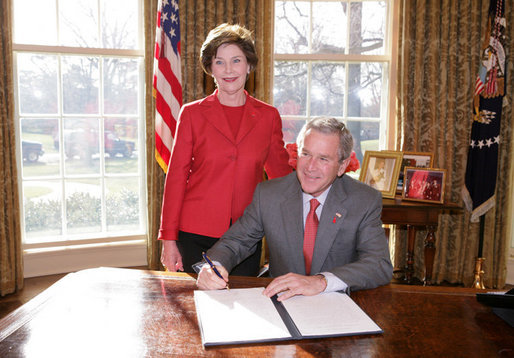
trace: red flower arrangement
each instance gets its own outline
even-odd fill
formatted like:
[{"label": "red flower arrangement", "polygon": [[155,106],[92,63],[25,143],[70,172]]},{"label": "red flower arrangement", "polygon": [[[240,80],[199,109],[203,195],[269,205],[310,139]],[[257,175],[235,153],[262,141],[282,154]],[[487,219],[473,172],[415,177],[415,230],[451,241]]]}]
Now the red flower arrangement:
[{"label": "red flower arrangement", "polygon": [[298,148],[296,143],[289,143],[285,146],[287,153],[288,151],[289,158],[288,163],[292,168],[296,170],[298,155]]},{"label": "red flower arrangement", "polygon": [[[296,170],[298,155],[298,148],[296,143],[288,143],[285,147],[289,155],[289,159],[288,164],[293,168]],[[355,171],[359,169],[360,165],[359,161],[356,157],[356,153],[352,151],[350,158],[350,162],[345,171],[345,173]]]},{"label": "red flower arrangement", "polygon": [[350,156],[350,162],[345,171],[345,173],[348,172],[352,172],[358,170],[360,167],[360,163],[358,159],[356,158],[356,154],[353,150]]}]

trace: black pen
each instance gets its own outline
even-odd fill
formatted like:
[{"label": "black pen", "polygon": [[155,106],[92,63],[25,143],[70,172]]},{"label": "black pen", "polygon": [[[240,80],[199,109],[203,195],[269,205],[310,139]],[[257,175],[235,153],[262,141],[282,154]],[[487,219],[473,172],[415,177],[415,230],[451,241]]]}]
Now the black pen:
[{"label": "black pen", "polygon": [[[222,275],[220,273],[216,268],[210,259],[206,254],[205,252],[202,252],[203,259],[207,262],[216,275],[222,279],[223,279]],[[226,283],[226,287],[228,291],[230,289],[228,283]]]}]

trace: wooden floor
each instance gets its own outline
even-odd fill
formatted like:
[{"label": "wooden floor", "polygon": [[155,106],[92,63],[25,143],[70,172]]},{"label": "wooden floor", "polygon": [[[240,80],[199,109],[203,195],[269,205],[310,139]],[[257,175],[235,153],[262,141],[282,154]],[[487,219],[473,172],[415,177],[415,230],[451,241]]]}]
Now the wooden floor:
[{"label": "wooden floor", "polygon": [[67,274],[57,274],[59,275],[41,276],[42,277],[26,278],[24,281],[24,288],[18,293],[7,295],[4,297],[0,298],[0,319],[2,318],[22,305],[66,275]]}]

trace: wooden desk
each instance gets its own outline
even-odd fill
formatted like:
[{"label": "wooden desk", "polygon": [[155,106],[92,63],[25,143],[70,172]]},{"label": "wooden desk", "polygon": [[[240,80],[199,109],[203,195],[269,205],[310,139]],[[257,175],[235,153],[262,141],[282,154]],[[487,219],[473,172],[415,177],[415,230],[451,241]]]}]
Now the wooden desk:
[{"label": "wooden desk", "polygon": [[423,202],[403,201],[399,198],[393,199],[383,199],[382,222],[385,224],[406,225],[408,238],[406,264],[404,268],[405,274],[405,279],[407,283],[411,283],[414,269],[414,247],[417,227],[422,227],[427,233],[424,242],[424,256],[425,270],[424,285],[431,285],[432,274],[436,248],[435,243],[435,233],[437,229],[439,215],[444,212],[449,213],[458,213],[462,211],[461,207],[454,203],[446,202],[443,204],[435,204]]},{"label": "wooden desk", "polygon": [[[198,327],[193,296],[195,278],[191,275],[123,269],[99,268],[69,274],[45,291],[0,321],[0,357],[169,357],[213,357],[217,356],[240,357],[327,357],[344,356],[361,357],[368,356],[383,357],[436,356],[485,357],[514,355],[514,329],[493,313],[490,308],[477,302],[474,289],[464,289],[399,285],[390,285],[372,290],[354,292],[351,297],[383,330],[384,334],[280,342],[274,343],[203,348]],[[270,279],[232,277],[230,283],[233,288],[265,285]]]}]

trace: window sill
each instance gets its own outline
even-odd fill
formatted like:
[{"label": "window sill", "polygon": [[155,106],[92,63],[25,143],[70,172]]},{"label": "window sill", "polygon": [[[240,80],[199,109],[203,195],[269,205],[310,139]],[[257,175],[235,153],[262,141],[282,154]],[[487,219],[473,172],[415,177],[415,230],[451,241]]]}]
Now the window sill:
[{"label": "window sill", "polygon": [[24,250],[23,254],[24,262],[24,278],[72,272],[89,268],[102,267],[122,267],[143,266],[147,266],[147,246],[145,240],[131,240],[133,241],[114,242],[91,245],[86,245],[52,248]]}]

